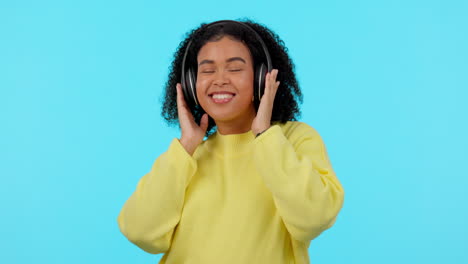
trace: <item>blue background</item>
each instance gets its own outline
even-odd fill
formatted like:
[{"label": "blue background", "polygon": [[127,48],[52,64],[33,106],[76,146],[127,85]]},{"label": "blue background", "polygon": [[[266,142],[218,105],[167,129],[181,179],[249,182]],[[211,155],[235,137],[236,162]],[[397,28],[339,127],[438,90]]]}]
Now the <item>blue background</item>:
[{"label": "blue background", "polygon": [[161,256],[147,254],[129,242],[119,231],[116,220],[118,213],[142,176],[150,170],[153,161],[167,149],[172,138],[179,137],[179,130],[166,126],[160,117],[161,95],[173,53],[186,32],[203,22],[248,17],[268,26],[282,37],[296,66],[297,75],[304,94],[301,120],[316,128],[324,139],[331,160],[346,193],[344,206],[334,227],[312,242],[310,249],[311,260],[315,263],[468,263],[468,171],[467,108],[468,70],[468,1],[226,1],[169,2],[155,1],[46,1],[1,1],[0,9],[0,263],[157,263]]}]

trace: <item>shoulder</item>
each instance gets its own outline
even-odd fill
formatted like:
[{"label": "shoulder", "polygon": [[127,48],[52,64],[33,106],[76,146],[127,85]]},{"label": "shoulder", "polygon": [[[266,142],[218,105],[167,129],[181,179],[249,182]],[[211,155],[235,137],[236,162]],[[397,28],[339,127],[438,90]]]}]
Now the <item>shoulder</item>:
[{"label": "shoulder", "polygon": [[317,130],[310,125],[306,123],[298,121],[288,121],[285,123],[276,123],[273,125],[277,125],[282,129],[283,133],[286,137],[286,138],[290,139],[298,137],[320,137],[320,136]]},{"label": "shoulder", "polygon": [[315,128],[308,124],[303,122],[294,121],[290,121],[280,124],[279,122],[275,125],[279,125],[286,139],[292,144],[295,149],[299,149],[302,146],[309,148],[315,149],[318,151],[322,151],[325,147],[322,138],[319,133]]}]

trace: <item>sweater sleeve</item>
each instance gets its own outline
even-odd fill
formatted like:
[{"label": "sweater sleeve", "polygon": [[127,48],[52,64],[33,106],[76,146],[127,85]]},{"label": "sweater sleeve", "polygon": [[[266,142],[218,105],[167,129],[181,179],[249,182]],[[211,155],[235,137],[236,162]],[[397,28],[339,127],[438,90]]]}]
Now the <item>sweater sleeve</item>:
[{"label": "sweater sleeve", "polygon": [[181,214],[183,207],[185,195],[185,190],[192,176],[195,174],[197,167],[196,161],[185,150],[177,139],[173,139],[167,151],[157,158],[152,167],[149,173],[145,174],[138,182],[136,189],[124,205],[117,219],[118,224],[121,231],[130,241],[145,251],[149,253],[157,254],[166,252],[170,247],[174,230],[180,220]]},{"label": "sweater sleeve", "polygon": [[311,127],[304,123],[299,123],[294,129],[288,140],[279,125],[275,125],[255,139],[254,160],[258,171],[261,175],[267,188],[271,191],[278,212],[291,236],[296,240],[308,243],[334,224],[337,216],[343,205],[344,197],[344,191],[333,170],[320,135]]}]

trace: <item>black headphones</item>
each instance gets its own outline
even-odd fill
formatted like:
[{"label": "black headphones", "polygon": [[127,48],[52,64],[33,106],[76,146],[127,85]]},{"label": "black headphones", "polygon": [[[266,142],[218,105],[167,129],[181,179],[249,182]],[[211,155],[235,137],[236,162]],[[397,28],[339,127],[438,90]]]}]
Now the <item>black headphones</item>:
[{"label": "black headphones", "polygon": [[[212,26],[220,24],[235,23],[242,26],[253,34],[257,39],[260,43],[264,52],[266,60],[266,66],[263,62],[255,67],[255,73],[254,77],[255,81],[254,86],[254,97],[259,100],[260,100],[264,92],[265,84],[265,76],[267,72],[271,72],[272,66],[271,58],[266,45],[258,33],[252,28],[246,24],[238,21],[230,20],[221,20],[205,25],[204,27],[208,28]],[[187,71],[185,65],[188,52],[192,42],[191,39],[186,48],[183,58],[182,63],[181,84],[183,92],[186,102],[190,107],[195,105],[199,105],[197,98],[196,91],[196,71],[192,68],[188,68]]]}]

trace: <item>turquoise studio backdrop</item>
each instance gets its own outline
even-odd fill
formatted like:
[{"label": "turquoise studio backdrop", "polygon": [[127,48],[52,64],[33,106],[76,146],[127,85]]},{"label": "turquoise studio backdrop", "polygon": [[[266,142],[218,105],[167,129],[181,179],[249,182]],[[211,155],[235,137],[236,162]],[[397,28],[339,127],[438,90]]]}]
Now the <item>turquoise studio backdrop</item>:
[{"label": "turquoise studio backdrop", "polygon": [[167,149],[171,140],[181,135],[177,128],[166,126],[160,115],[162,90],[174,50],[187,32],[202,23],[222,19],[250,18],[271,28],[283,39],[296,66],[296,71],[304,96],[301,119],[318,130],[324,140],[337,175],[345,189],[345,204],[335,225],[312,242],[309,250],[312,263],[468,263],[468,152],[467,91],[468,85],[468,1],[369,1],[186,1],[18,1],[0,2],[0,263],[157,263],[163,255],[150,255],[128,242],[118,229],[117,216],[124,203],[134,190],[139,179],[149,171],[154,160]]}]

